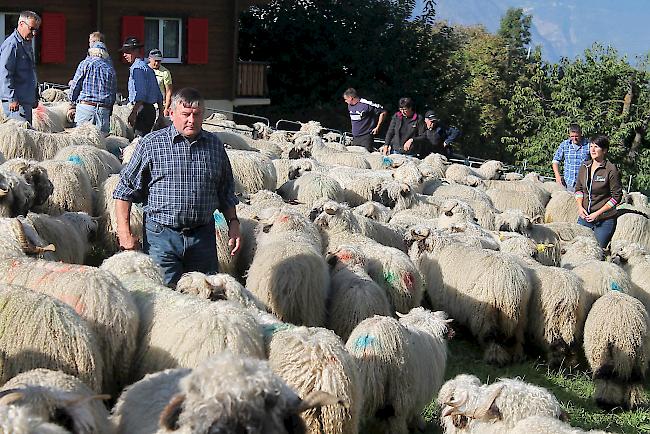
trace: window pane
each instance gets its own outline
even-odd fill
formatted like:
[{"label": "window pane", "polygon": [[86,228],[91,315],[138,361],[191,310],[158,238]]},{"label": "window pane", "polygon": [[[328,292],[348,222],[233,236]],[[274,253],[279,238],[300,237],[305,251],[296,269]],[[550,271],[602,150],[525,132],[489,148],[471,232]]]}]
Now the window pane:
[{"label": "window pane", "polygon": [[163,25],[163,57],[168,58],[175,58],[179,57],[179,20],[164,20]]},{"label": "window pane", "polygon": [[155,19],[145,19],[145,54],[144,52],[145,57],[148,55],[149,51],[155,48],[159,48],[159,20]]}]

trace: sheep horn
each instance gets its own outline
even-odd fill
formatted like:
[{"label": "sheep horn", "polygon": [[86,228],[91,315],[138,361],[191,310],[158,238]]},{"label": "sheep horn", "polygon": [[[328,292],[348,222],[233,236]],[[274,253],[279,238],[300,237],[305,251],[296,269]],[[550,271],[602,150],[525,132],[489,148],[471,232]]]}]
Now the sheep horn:
[{"label": "sheep horn", "polygon": [[402,318],[406,315],[398,311],[395,312],[395,313],[398,318]]},{"label": "sheep horn", "polygon": [[9,389],[0,392],[0,405],[9,405],[16,401],[20,400],[24,398],[24,393],[18,389]]},{"label": "sheep horn", "polygon": [[18,219],[14,219],[12,223],[21,249],[24,253],[28,253],[31,249],[30,250],[30,245],[25,234],[22,224]]},{"label": "sheep horn", "polygon": [[441,417],[444,418],[451,415],[458,414],[458,412],[456,408],[451,406],[446,405],[441,414]]},{"label": "sheep horn", "polygon": [[462,405],[466,402],[468,398],[468,394],[467,391],[462,391],[457,398],[454,398],[449,401],[445,403],[445,405],[456,408],[456,407],[460,407]]},{"label": "sheep horn", "polygon": [[101,395],[81,396],[71,399],[65,401],[65,406],[70,407],[81,405],[83,405],[93,400],[108,400],[112,397],[107,394],[99,394]]},{"label": "sheep horn", "polygon": [[296,413],[301,413],[305,411],[316,407],[320,407],[328,405],[341,405],[347,408],[349,405],[342,400],[329,393],[321,391],[313,391],[303,399],[300,402],[295,409]]},{"label": "sheep horn", "polygon": [[0,198],[3,197],[4,197],[9,193],[9,189],[0,189]]},{"label": "sheep horn", "polygon": [[494,391],[488,396],[482,404],[478,406],[472,414],[467,416],[474,419],[483,419],[488,413],[495,400],[498,398],[505,386],[501,385],[496,387]]}]

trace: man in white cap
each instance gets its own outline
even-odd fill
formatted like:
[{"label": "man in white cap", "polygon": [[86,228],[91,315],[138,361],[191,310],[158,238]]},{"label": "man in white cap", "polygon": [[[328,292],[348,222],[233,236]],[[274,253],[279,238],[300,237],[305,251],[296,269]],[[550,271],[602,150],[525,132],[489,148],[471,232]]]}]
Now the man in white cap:
[{"label": "man in white cap", "polygon": [[173,92],[172,81],[172,77],[170,71],[161,64],[163,57],[161,50],[156,48],[149,51],[149,60],[148,64],[150,68],[152,68],[155,74],[157,82],[164,100],[164,115],[165,117],[169,116],[171,97]]}]

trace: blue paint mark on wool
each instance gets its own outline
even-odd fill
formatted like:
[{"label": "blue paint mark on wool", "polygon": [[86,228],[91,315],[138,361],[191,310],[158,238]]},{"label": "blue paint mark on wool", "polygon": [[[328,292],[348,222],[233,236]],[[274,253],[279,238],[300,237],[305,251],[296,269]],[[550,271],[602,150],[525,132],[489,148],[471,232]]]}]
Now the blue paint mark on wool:
[{"label": "blue paint mark on wool", "polygon": [[224,227],[228,226],[224,215],[220,212],[216,210],[213,214],[216,226]]},{"label": "blue paint mark on wool", "polygon": [[373,345],[375,340],[376,340],[375,337],[366,334],[357,338],[355,342],[355,348],[358,349],[364,349]]},{"label": "blue paint mark on wool", "polygon": [[621,291],[621,289],[619,285],[618,285],[616,281],[611,281],[611,286],[610,284],[611,290],[616,291]]},{"label": "blue paint mark on wool", "polygon": [[72,155],[68,157],[68,161],[73,163],[74,164],[79,165],[83,165],[83,162],[81,158],[77,155]]},{"label": "blue paint mark on wool", "polygon": [[384,156],[382,159],[382,166],[387,167],[391,166],[393,162],[393,161],[390,157]]},{"label": "blue paint mark on wool", "polygon": [[293,328],[292,324],[280,323],[278,324],[272,324],[264,325],[263,328],[263,335],[268,338],[272,337],[274,334],[280,331],[287,330]]}]

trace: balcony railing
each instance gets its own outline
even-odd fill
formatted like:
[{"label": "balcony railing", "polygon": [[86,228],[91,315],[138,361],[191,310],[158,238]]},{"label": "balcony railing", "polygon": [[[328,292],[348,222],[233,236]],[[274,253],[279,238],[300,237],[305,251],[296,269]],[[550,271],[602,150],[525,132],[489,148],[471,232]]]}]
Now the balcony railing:
[{"label": "balcony railing", "polygon": [[242,61],[238,61],[238,74],[237,97],[241,97],[264,98],[268,97],[267,71],[269,64],[264,62]]}]

